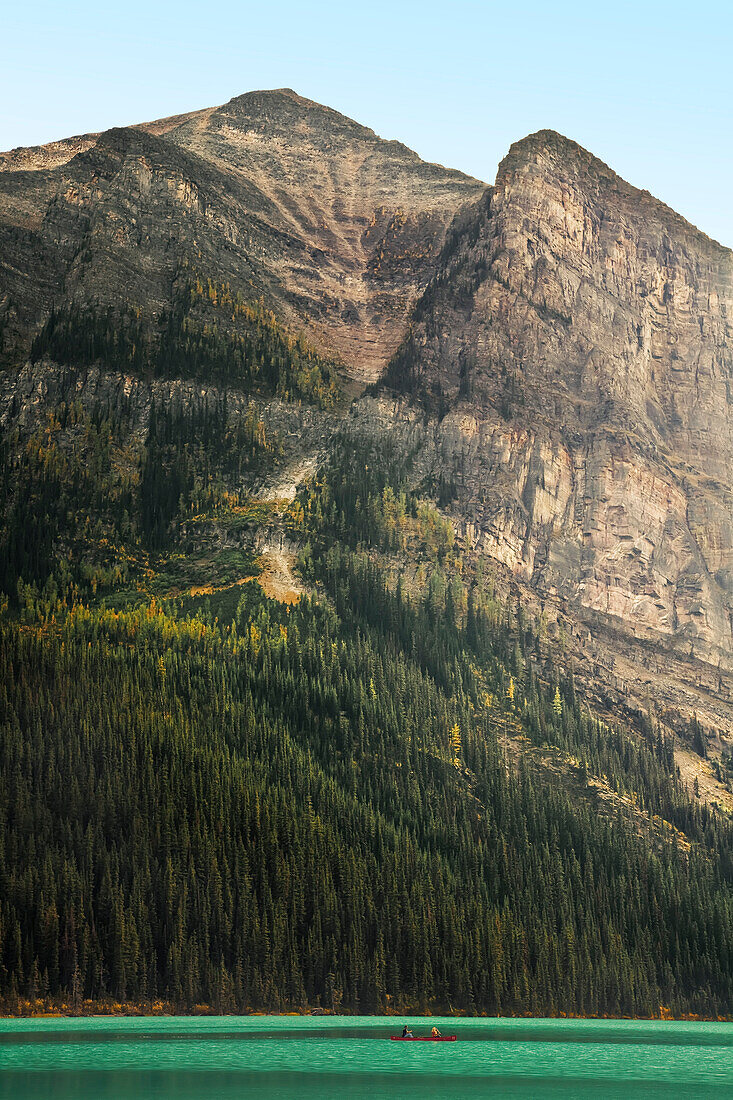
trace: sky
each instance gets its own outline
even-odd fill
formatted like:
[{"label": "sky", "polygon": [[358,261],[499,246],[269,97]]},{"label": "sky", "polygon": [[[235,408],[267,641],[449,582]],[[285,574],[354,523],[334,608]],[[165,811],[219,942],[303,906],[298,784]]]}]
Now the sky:
[{"label": "sky", "polygon": [[347,114],[384,136],[401,140],[427,159],[460,169],[490,183],[511,142],[539,129],[552,128],[581,143],[634,185],[649,190],[709,235],[733,247],[733,3],[729,0],[668,1],[648,0],[526,0],[458,0],[435,3],[431,0],[313,0],[309,4],[292,0],[201,0],[108,2],[28,0],[4,7],[0,51],[0,150],[212,106],[253,89],[287,87]]}]

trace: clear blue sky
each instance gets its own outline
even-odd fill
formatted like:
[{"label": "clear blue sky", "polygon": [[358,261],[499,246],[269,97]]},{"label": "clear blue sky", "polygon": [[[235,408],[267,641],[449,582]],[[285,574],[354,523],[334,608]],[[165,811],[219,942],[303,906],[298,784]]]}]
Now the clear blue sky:
[{"label": "clear blue sky", "polygon": [[0,148],[5,149],[217,104],[251,89],[286,86],[348,114],[386,137],[400,139],[424,156],[492,182],[499,161],[512,141],[540,128],[555,128],[590,149],[636,186],[645,187],[712,236],[733,247],[733,77],[733,5],[730,1],[578,0],[453,2],[290,0],[223,0],[124,2],[27,0],[4,8],[0,49]]}]

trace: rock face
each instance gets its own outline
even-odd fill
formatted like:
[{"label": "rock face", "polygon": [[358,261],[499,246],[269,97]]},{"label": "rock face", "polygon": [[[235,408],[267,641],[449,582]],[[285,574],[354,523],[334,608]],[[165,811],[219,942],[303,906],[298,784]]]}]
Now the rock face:
[{"label": "rock face", "polygon": [[387,385],[410,395],[442,418],[438,464],[457,494],[452,509],[467,541],[497,559],[541,595],[558,597],[577,613],[605,622],[630,638],[659,642],[716,666],[731,667],[733,603],[733,517],[731,479],[733,452],[733,256],[644,192],[636,191],[583,149],[552,132],[540,132],[514,145],[499,170],[495,187],[455,222],[434,278],[416,308],[410,333],[387,372]]},{"label": "rock face", "polygon": [[0,325],[5,329],[4,359],[17,359],[52,307],[71,302],[104,306],[129,303],[152,322],[170,303],[183,263],[204,277],[226,282],[249,299],[261,297],[294,328],[309,326],[312,339],[339,357],[354,376],[368,380],[377,377],[403,336],[407,313],[429,279],[447,227],[459,206],[479,196],[484,186],[460,173],[425,163],[405,146],[378,138],[371,130],[286,90],[247,94],[221,107],[0,156]]}]

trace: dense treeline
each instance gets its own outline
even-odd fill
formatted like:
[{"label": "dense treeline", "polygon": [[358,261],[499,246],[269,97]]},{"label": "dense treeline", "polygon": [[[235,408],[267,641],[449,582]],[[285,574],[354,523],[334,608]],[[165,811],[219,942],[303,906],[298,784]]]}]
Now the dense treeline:
[{"label": "dense treeline", "polygon": [[[0,990],[10,1004],[16,996],[165,998],[184,1008],[203,1001],[223,1010],[316,1005],[368,1012],[403,1005],[495,1012],[582,1013],[730,1012],[733,1004],[733,874],[730,824],[688,796],[674,771],[670,746],[649,723],[638,737],[598,721],[582,706],[570,677],[561,676],[534,623],[493,595],[489,578],[457,556],[449,524],[408,486],[409,459],[347,442],[323,477],[292,508],[292,524],[306,538],[301,569],[320,597],[281,607],[247,584],[233,618],[197,599],[118,610],[71,601],[52,621],[29,604],[0,623]],[[173,445],[192,431],[189,421],[157,411],[152,436],[176,485],[166,490],[141,476],[127,506],[139,526],[159,509],[144,500],[184,499],[190,480],[204,486],[207,461],[220,470],[238,459],[215,415],[201,412],[187,452]],[[390,555],[412,552],[420,545],[424,588],[410,591],[389,575]],[[571,761],[574,778],[539,767],[530,746]],[[73,476],[58,469],[55,489],[68,493]],[[589,776],[602,778],[605,799],[585,784]]]},{"label": "dense treeline", "polygon": [[60,595],[71,605],[80,598],[127,583],[134,569],[135,555],[142,551],[162,551],[172,544],[176,523],[194,513],[211,512],[242,503],[240,488],[243,478],[279,461],[283,447],[277,432],[268,432],[254,400],[236,415],[228,407],[226,397],[194,401],[189,407],[153,404],[142,444],[136,431],[136,422],[125,400],[113,408],[63,403],[49,413],[45,423],[26,438],[15,428],[0,441],[0,590],[16,600],[19,583]]},{"label": "dense treeline", "polygon": [[239,489],[243,478],[275,464],[282,454],[282,443],[277,433],[268,432],[255,403],[251,401],[243,416],[230,417],[225,397],[213,404],[207,401],[188,408],[152,407],[147,444],[141,464],[140,485],[140,515],[141,531],[146,544],[154,549],[161,549],[170,544],[173,521],[195,512],[210,512],[222,505],[241,503],[243,496]]},{"label": "dense treeline", "polygon": [[135,507],[135,463],[114,463],[113,454],[132,429],[128,409],[123,405],[114,412],[98,406],[89,413],[77,405],[61,405],[50,412],[44,425],[25,438],[18,430],[8,431],[0,441],[0,590],[15,598],[19,584],[50,584],[51,590],[65,592],[72,602],[87,588],[96,589],[99,582],[118,583],[123,579],[125,563],[107,552],[111,542],[134,539]]},{"label": "dense treeline", "polygon": [[505,767],[493,708],[477,712],[457,679],[447,692],[387,635],[307,601],[293,612],[247,593],[230,628],[149,608],[124,614],[76,610],[52,638],[27,628],[3,627],[1,681],[3,848],[0,860],[0,911],[5,991],[136,998],[161,995],[183,1005],[205,1000],[220,1006],[281,1007],[309,1002],[371,1010],[393,1001],[499,1011],[652,1013],[663,1003],[677,1010],[720,1012],[730,1004],[731,900],[720,865],[702,850],[682,859],[671,841],[655,850],[554,787],[538,786],[530,771]]},{"label": "dense treeline", "polygon": [[140,309],[130,306],[102,308],[74,303],[53,309],[32,345],[31,358],[34,362],[46,357],[63,364],[80,365],[104,362],[109,368],[170,378],[192,377],[202,381],[224,383],[260,394],[311,402],[322,408],[332,408],[340,397],[334,366],[301,337],[289,334],[262,302],[249,303],[227,285],[197,278],[185,280],[157,325],[144,322]]}]

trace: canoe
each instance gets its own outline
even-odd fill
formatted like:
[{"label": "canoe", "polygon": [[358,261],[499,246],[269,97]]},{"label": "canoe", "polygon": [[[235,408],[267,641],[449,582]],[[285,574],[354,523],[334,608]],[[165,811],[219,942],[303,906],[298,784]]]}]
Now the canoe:
[{"label": "canoe", "polygon": [[394,1041],[406,1041],[429,1042],[451,1042],[456,1041],[457,1037],[456,1035],[444,1036],[437,1037],[429,1036],[421,1037],[393,1035],[389,1037]]}]

